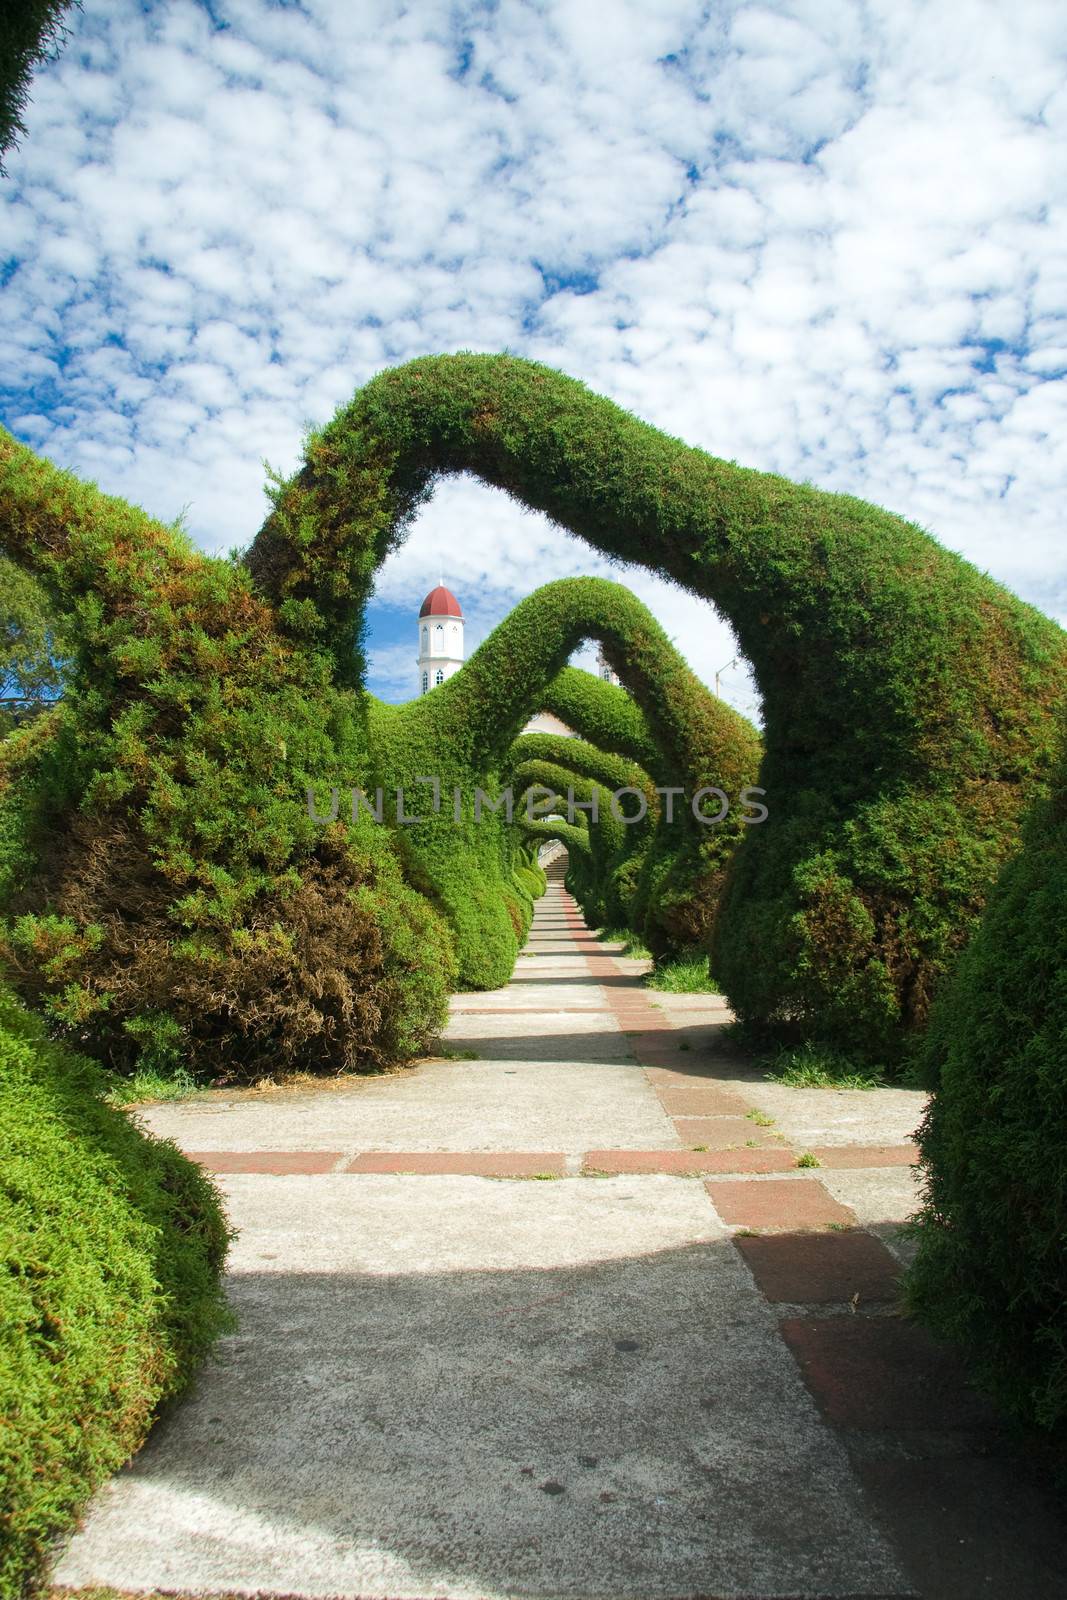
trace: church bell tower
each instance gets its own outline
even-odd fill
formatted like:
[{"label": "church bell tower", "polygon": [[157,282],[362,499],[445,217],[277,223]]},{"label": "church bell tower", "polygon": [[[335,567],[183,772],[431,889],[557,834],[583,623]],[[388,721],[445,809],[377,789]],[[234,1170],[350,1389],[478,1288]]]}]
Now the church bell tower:
[{"label": "church bell tower", "polygon": [[445,681],[462,666],[464,659],[464,620],[459,601],[441,582],[428,593],[421,606],[418,619],[419,643],[417,662],[418,694],[425,694]]}]

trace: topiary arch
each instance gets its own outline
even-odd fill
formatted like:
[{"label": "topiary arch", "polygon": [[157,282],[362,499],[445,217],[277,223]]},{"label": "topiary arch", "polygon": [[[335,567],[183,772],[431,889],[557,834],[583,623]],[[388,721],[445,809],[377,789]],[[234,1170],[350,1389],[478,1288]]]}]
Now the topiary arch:
[{"label": "topiary arch", "polygon": [[[275,604],[254,591],[247,567],[206,557],[171,529],[69,477],[0,434],[0,546],[43,580],[69,621],[76,660],[69,693],[58,711],[0,747],[0,955],[22,994],[123,1070],[145,1056],[156,1071],[178,1063],[241,1077],[288,1069],[335,1070],[399,1059],[423,1049],[442,1020],[449,986],[487,987],[506,981],[531,913],[533,880],[517,834],[491,815],[476,825],[474,786],[493,792],[512,740],[573,648],[588,633],[600,638],[642,698],[659,747],[733,791],[754,774],[758,747],[754,730],[708,695],[634,596],[604,580],[568,580],[527,599],[449,683],[407,706],[385,706],[346,684],[310,605]],[[418,811],[419,778],[432,775],[442,784],[442,811],[410,826],[397,816],[396,786]],[[340,791],[383,789],[382,824],[340,810]],[[337,790],[337,821],[324,828],[305,796]],[[454,784],[462,789],[459,826],[449,805]],[[720,866],[730,841],[724,828],[715,841]]]},{"label": "topiary arch", "polygon": [[[767,746],[760,776],[771,814],[735,855],[716,928],[714,971],[745,1022],[815,1036],[886,1060],[924,1022],[932,989],[975,919],[1000,862],[1015,840],[1019,810],[1045,779],[1067,667],[1061,631],[908,523],[870,506],[725,464],[667,437],[558,373],[509,357],[430,357],[376,378],[308,445],[306,467],[274,491],[275,506],[244,567],[210,559],[135,509],[96,493],[0,435],[0,545],[41,577],[74,620],[75,689],[61,713],[18,739],[1,761],[0,900],[30,899],[8,930],[6,956],[24,990],[72,1026],[123,1029],[123,1016],[156,1051],[178,1050],[167,1021],[176,968],[186,988],[182,1027],[206,1029],[205,1048],[217,1047],[202,995],[225,993],[227,1018],[255,1015],[256,1038],[234,1038],[233,1051],[252,1070],[271,1057],[345,1064],[353,1016],[389,1016],[378,1057],[417,1046],[440,1017],[450,964],[444,927],[409,883],[444,898],[431,840],[373,826],[324,838],[300,807],[305,784],[403,782],[422,773],[438,713],[417,708],[402,722],[361,692],[363,607],[380,564],[441,472],[470,470],[548,513],[611,555],[653,568],[713,601],[731,618],[765,700]],[[512,929],[485,947],[504,977],[525,910],[508,898],[508,843],[502,839],[481,924]],[[123,1008],[101,996],[134,970],[119,945],[142,907],[152,913],[151,982]],[[485,751],[507,751],[525,685],[506,674],[478,732]],[[326,930],[343,902],[361,946],[334,947]],[[241,986],[258,969],[273,999],[264,1015]],[[316,976],[326,948],[339,960],[325,1007]],[[99,966],[101,906],[115,936],[105,975]],[[368,1009],[360,985],[369,970],[380,990]],[[458,942],[469,954],[482,913]],[[469,730],[452,718],[460,756]],[[682,725],[680,749],[698,733]]]},{"label": "topiary arch", "polygon": [[511,356],[464,355],[426,357],[377,376],[308,443],[304,468],[276,490],[275,508],[248,555],[250,571],[294,631],[314,626],[341,673],[359,674],[353,651],[372,577],[442,473],[470,472],[544,512],[606,554],[660,573],[714,603],[731,621],[765,703],[768,822],[750,833],[736,859],[718,927],[715,969],[741,1018],[764,1027],[793,1028],[861,1052],[891,1057],[925,1020],[932,990],[975,920],[998,866],[1016,839],[1020,808],[1047,776],[1055,713],[1067,684],[1067,654],[1061,629],[911,524],[871,505],[726,463],[668,437],[558,372]]}]

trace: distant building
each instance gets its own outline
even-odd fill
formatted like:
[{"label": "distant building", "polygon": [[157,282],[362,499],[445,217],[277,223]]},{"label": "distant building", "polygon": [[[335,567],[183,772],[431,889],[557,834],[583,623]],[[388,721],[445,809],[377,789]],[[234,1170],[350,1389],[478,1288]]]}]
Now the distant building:
[{"label": "distant building", "polygon": [[418,692],[423,694],[446,681],[462,666],[464,659],[464,618],[458,599],[440,582],[425,598],[419,611],[419,647],[417,660]]},{"label": "distant building", "polygon": [[596,664],[596,671],[599,678],[616,686],[621,686],[619,677],[609,664],[604,654],[603,645],[598,645]]}]

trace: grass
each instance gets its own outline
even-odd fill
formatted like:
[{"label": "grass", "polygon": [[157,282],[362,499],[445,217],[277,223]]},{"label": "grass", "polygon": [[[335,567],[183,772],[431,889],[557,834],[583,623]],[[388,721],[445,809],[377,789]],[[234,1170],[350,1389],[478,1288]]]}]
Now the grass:
[{"label": "grass", "polygon": [[625,928],[605,928],[597,931],[596,936],[599,941],[620,943],[623,947],[620,955],[637,959],[651,959],[651,952],[637,934]]},{"label": "grass", "polygon": [[822,1164],[812,1152],[804,1152],[797,1156],[796,1165],[799,1168],[818,1168]]},{"label": "grass", "polygon": [[151,1069],[140,1069],[130,1076],[113,1079],[104,1097],[109,1105],[119,1107],[131,1106],[149,1102],[184,1101],[205,1088],[185,1068],[165,1075]]},{"label": "grass", "polygon": [[826,1047],[808,1042],[798,1047],[789,1047],[761,1063],[766,1077],[771,1081],[788,1087],[869,1090],[885,1086],[885,1079],[878,1070],[859,1067],[850,1059]]},{"label": "grass", "polygon": [[758,1109],[751,1109],[745,1114],[748,1119],[753,1121],[757,1126],[764,1127],[769,1127],[773,1126],[775,1122],[775,1118]]},{"label": "grass", "polygon": [[658,991],[679,994],[701,993],[718,994],[720,989],[709,973],[707,956],[693,955],[666,961],[656,967],[645,979],[645,986]]},{"label": "grass", "polygon": [[459,1050],[441,1049],[433,1059],[460,1061],[480,1059],[479,1052],[472,1050]]}]

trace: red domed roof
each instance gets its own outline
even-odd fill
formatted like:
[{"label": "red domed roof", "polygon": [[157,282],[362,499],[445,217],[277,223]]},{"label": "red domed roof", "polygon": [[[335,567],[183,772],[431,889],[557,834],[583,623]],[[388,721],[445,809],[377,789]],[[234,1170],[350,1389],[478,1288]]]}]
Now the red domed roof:
[{"label": "red domed roof", "polygon": [[462,618],[463,614],[459,603],[455,596],[443,585],[438,585],[425,597],[420,610],[420,618],[428,616],[451,616]]}]

